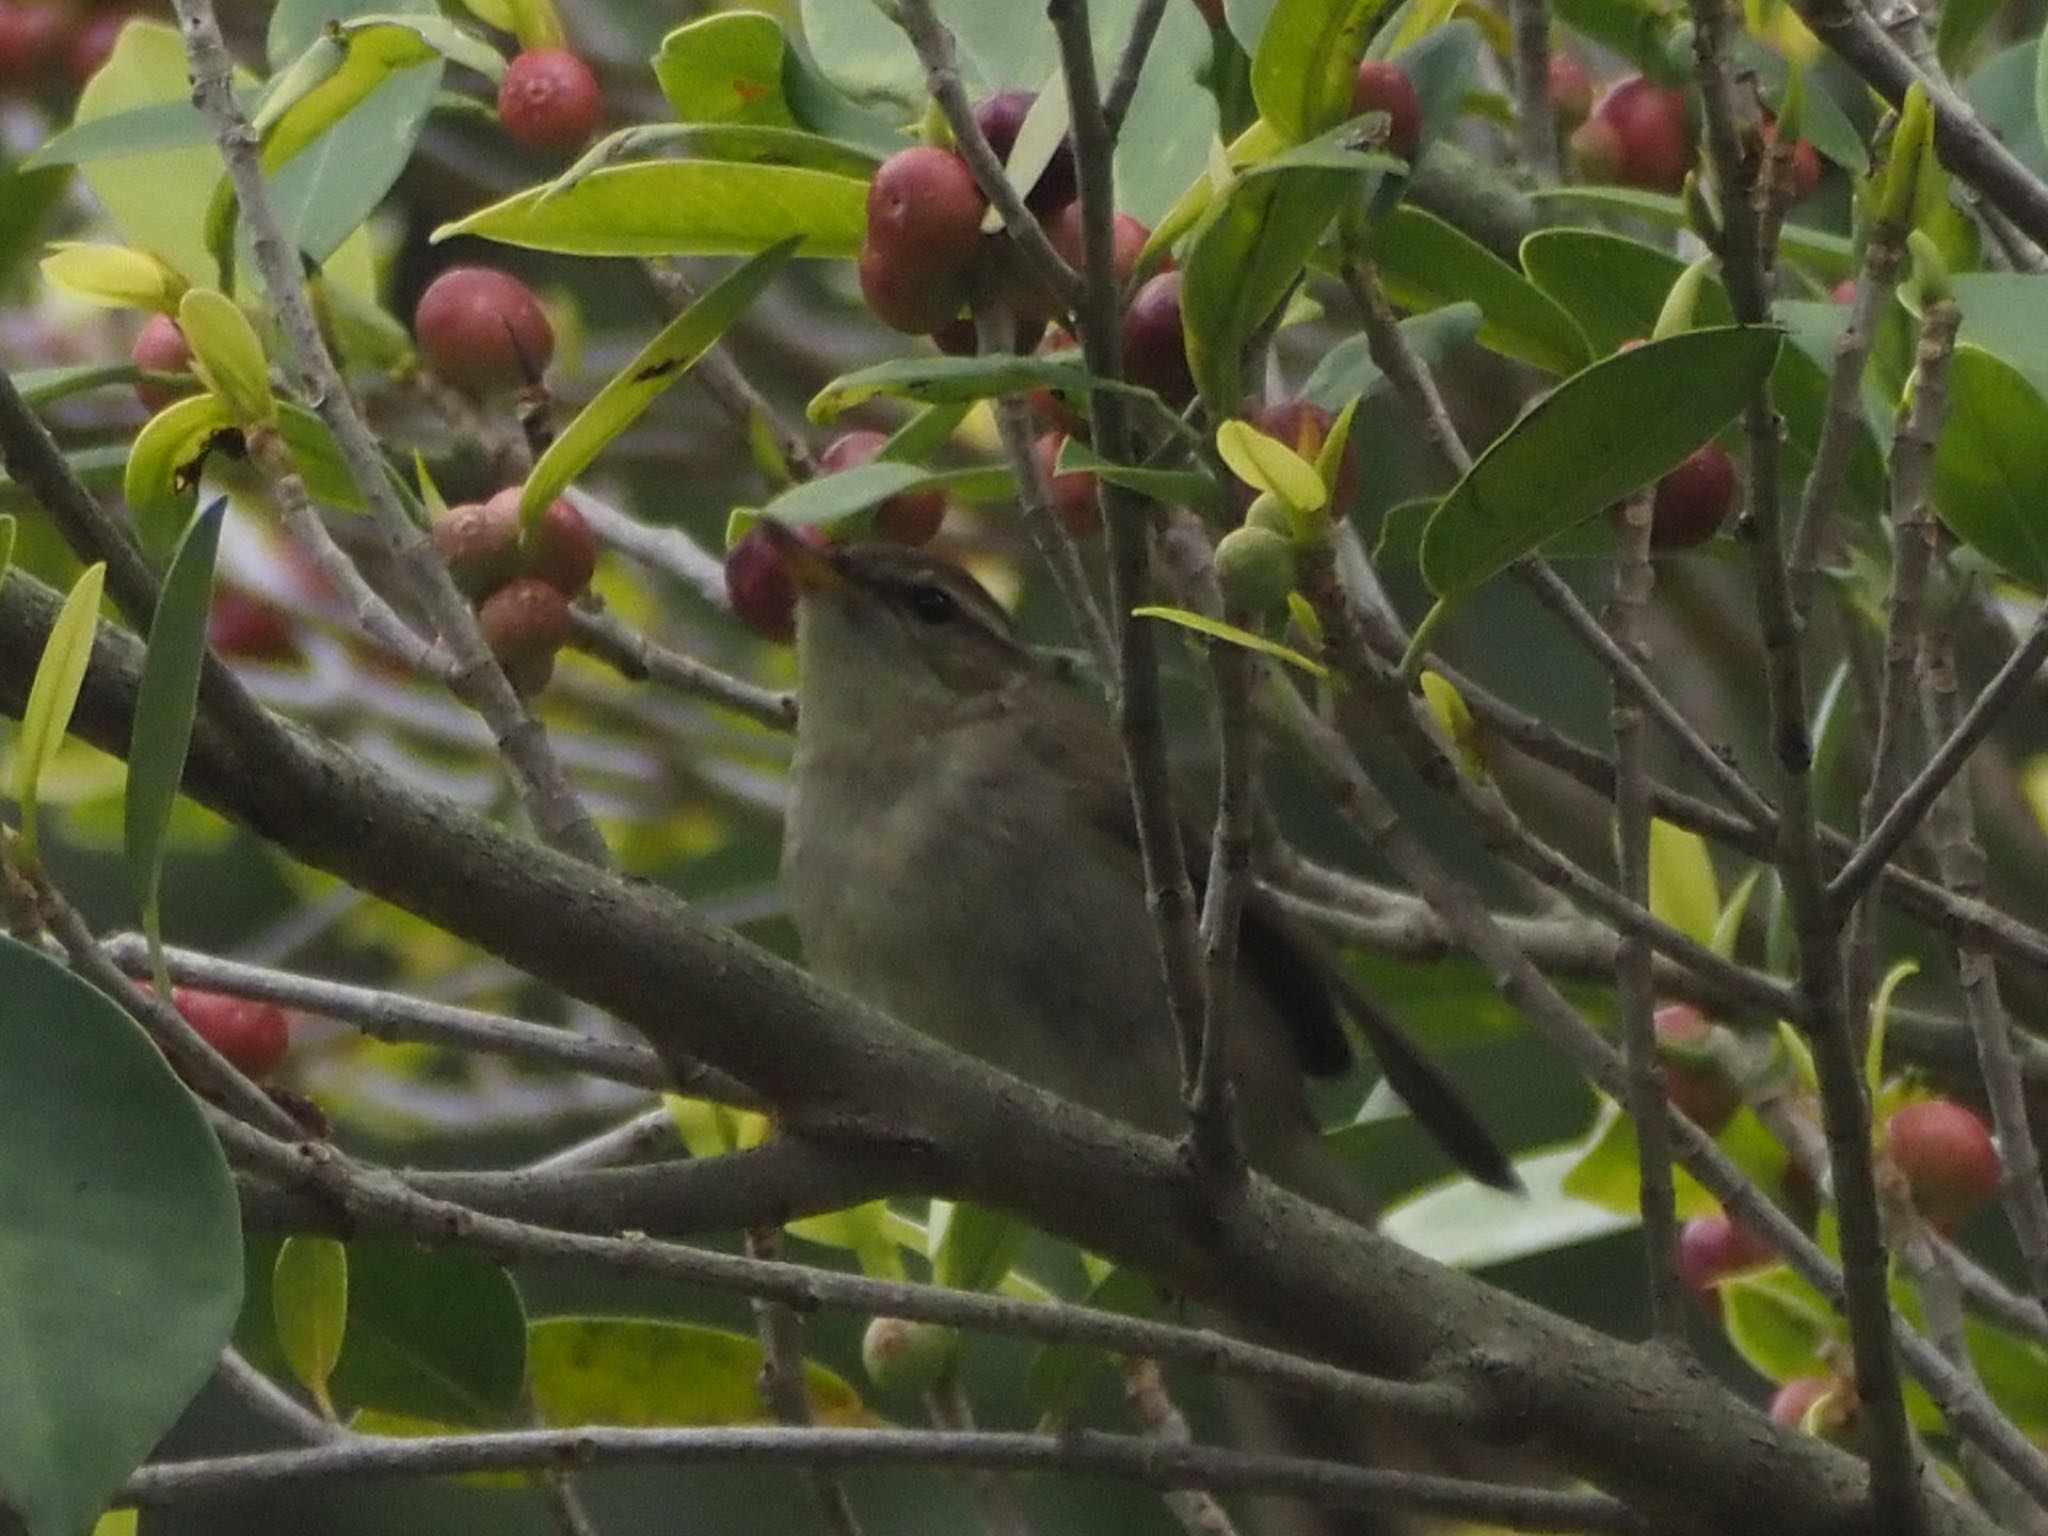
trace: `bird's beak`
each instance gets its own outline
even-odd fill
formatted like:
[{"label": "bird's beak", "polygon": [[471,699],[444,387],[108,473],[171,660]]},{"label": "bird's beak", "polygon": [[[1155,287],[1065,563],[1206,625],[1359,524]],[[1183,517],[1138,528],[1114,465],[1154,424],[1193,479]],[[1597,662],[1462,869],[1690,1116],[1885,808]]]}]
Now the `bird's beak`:
[{"label": "bird's beak", "polygon": [[828,548],[814,544],[802,534],[771,518],[764,518],[760,524],[765,536],[782,561],[799,593],[806,594],[836,590],[847,585],[847,578]]}]

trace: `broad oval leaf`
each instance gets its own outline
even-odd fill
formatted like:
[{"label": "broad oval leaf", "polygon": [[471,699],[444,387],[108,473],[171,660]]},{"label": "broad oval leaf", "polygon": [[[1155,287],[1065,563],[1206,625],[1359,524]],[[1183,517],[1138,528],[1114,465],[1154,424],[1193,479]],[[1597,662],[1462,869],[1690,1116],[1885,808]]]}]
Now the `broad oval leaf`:
[{"label": "broad oval leaf", "polygon": [[1730,327],[1687,332],[1612,356],[1565,380],[1493,444],[1443,500],[1425,528],[1420,555],[1421,572],[1433,593],[1447,599],[1468,591],[1558,534],[1661,476],[1722,429],[1771,371],[1783,334],[1773,327]]},{"label": "broad oval leaf", "polygon": [[108,998],[34,950],[0,935],[0,1168],[10,1171],[0,1182],[0,1337],[7,1341],[6,1389],[0,1392],[0,1504],[18,1511],[31,1536],[70,1536],[87,1529],[121,1483],[167,1432],[207,1380],[232,1329],[243,1287],[238,1202],[223,1156],[195,1102],[142,1031]]},{"label": "broad oval leaf", "polygon": [[20,809],[22,858],[31,867],[38,859],[38,799],[42,773],[66,734],[89,661],[98,623],[106,563],[99,561],[82,571],[53,622],[23,712],[15,755],[13,792]]},{"label": "broad oval leaf", "polygon": [[195,373],[222,401],[241,425],[269,423],[278,412],[262,344],[246,315],[226,296],[213,288],[197,287],[185,291],[177,307],[177,322],[191,348]]},{"label": "broad oval leaf", "polygon": [[471,1426],[505,1424],[518,1412],[526,1372],[524,1307],[512,1280],[496,1263],[456,1247],[425,1252],[402,1240],[352,1241],[348,1247],[348,1290],[344,1343],[330,1383],[335,1399],[348,1404]]},{"label": "broad oval leaf", "polygon": [[[533,1322],[527,1338],[533,1406],[544,1424],[561,1427],[595,1424],[635,1427],[736,1425],[766,1421],[758,1383],[762,1362],[758,1341],[750,1335],[687,1324],[618,1317],[556,1317]],[[853,1427],[875,1422],[856,1391],[842,1376],[808,1360],[803,1364],[813,1415],[820,1424]]]},{"label": "broad oval leaf", "polygon": [[292,1236],[282,1244],[274,1264],[271,1287],[272,1310],[279,1346],[294,1375],[331,1417],[334,1410],[328,1386],[344,1343],[348,1293],[347,1249],[340,1241],[316,1236]]},{"label": "broad oval leaf", "polygon": [[759,11],[740,10],[704,17],[674,29],[664,37],[652,62],[656,79],[680,121],[687,123],[736,123],[789,128],[795,124],[782,88],[786,41],[779,23]]},{"label": "broad oval leaf", "polygon": [[1957,346],[1949,375],[1949,415],[1937,446],[1934,464],[1934,499],[1941,519],[1959,538],[2011,576],[2039,590],[2048,589],[2048,403],[2018,368],[1978,347]]},{"label": "broad oval leaf", "polygon": [[162,941],[158,893],[170,819],[185,763],[204,659],[214,564],[226,506],[223,497],[198,514],[181,539],[168,570],[151,627],[132,721],[124,806],[124,859],[152,946]]},{"label": "broad oval leaf", "polygon": [[547,449],[528,477],[520,502],[522,522],[530,528],[555,496],[591,463],[603,449],[644,412],[660,394],[685,375],[774,278],[793,253],[797,242],[793,236],[747,260],[691,303],[590,400]]},{"label": "broad oval leaf", "polygon": [[866,182],[804,167],[677,159],[598,170],[568,189],[530,188],[434,231],[435,241],[466,234],[520,246],[585,256],[751,255],[793,236],[799,238],[798,254],[811,257],[850,257],[856,254],[865,228]]},{"label": "broad oval leaf", "polygon": [[1291,144],[1311,137],[1349,115],[1356,73],[1372,29],[1387,8],[1389,0],[1278,0],[1262,28],[1251,64],[1251,88],[1261,116]]},{"label": "broad oval leaf", "polygon": [[[1598,355],[1612,352],[1625,342],[1650,336],[1665,298],[1686,265],[1668,252],[1619,234],[1583,228],[1555,228],[1536,231],[1524,240],[1518,254],[1530,281],[1569,314]],[[1719,282],[1703,283],[1694,323],[1706,326],[1726,326],[1735,318]]]},{"label": "broad oval leaf", "polygon": [[1374,227],[1370,248],[1387,293],[1406,308],[1427,312],[1462,300],[1478,304],[1483,318],[1477,337],[1483,346],[1554,373],[1568,373],[1586,363],[1590,354],[1584,337],[1569,315],[1523,275],[1463,232],[1433,215],[1405,205],[1391,210]]}]

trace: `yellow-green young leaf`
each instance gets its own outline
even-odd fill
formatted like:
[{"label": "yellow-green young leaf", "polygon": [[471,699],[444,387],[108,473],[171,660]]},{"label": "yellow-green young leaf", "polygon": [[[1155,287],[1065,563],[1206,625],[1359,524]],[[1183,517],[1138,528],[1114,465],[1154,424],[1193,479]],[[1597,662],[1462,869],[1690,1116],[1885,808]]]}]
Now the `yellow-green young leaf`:
[{"label": "yellow-green young leaf", "polygon": [[525,482],[520,505],[522,524],[530,530],[556,495],[663,392],[682,377],[748,307],[793,255],[799,240],[792,236],[750,257],[684,309],[590,400],[547,449]]},{"label": "yellow-green young leaf", "polygon": [[561,47],[565,40],[564,28],[553,0],[502,0],[503,7],[509,14],[509,30],[516,36],[522,50]]},{"label": "yellow-green young leaf", "polygon": [[1651,334],[1651,340],[1662,340],[1692,327],[1704,284],[1715,258],[1710,255],[1699,258],[1685,268],[1671,286]]},{"label": "yellow-green young leaf", "polygon": [[1272,492],[1292,509],[1312,510],[1326,505],[1329,493],[1315,467],[1285,444],[1257,430],[1247,422],[1232,419],[1223,423],[1216,432],[1217,447],[1226,464],[1238,477],[1259,490]]},{"label": "yellow-green young leaf", "polygon": [[4,583],[7,572],[10,569],[17,531],[16,518],[11,514],[0,514],[0,583]]},{"label": "yellow-green young leaf", "polygon": [[1866,1052],[1866,1080],[1872,1103],[1876,1102],[1883,1085],[1883,1056],[1892,998],[1898,986],[1908,978],[1918,973],[1918,962],[1903,959],[1893,965],[1882,980],[1871,1006]]},{"label": "yellow-green young leaf", "polygon": [[277,404],[271,388],[263,346],[248,318],[231,299],[214,289],[197,287],[188,290],[179,302],[177,320],[193,353],[193,370],[224,403],[240,426],[267,425],[276,421]]},{"label": "yellow-green young leaf", "polygon": [[99,562],[88,567],[73,586],[53,624],[32,684],[23,714],[15,761],[14,794],[20,808],[22,856],[29,866],[38,863],[37,804],[41,775],[66,733],[89,660],[98,620],[106,564]]},{"label": "yellow-green young leaf", "polygon": [[1653,819],[1650,828],[1650,907],[1655,916],[1703,944],[1711,943],[1721,915],[1720,896],[1710,853],[1701,836],[1659,819]]},{"label": "yellow-green young leaf", "polygon": [[1321,663],[1293,648],[1236,626],[1190,610],[1158,605],[1148,605],[1132,609],[1133,616],[1159,619],[1216,639],[1269,655],[1319,678],[1327,678],[1330,670]]},{"label": "yellow-green young leaf", "polygon": [[1355,74],[1373,26],[1387,8],[1388,0],[1278,0],[1259,39],[1251,66],[1251,88],[1260,113],[1290,144],[1310,137],[1349,115]]},{"label": "yellow-green young leaf", "polygon": [[209,393],[176,401],[150,419],[133,440],[123,474],[123,495],[135,517],[144,546],[161,552],[170,542],[172,529],[180,525],[193,501],[206,458],[223,435],[235,430],[235,419],[223,401]]},{"label": "yellow-green young leaf", "polygon": [[161,922],[158,895],[169,826],[186,758],[204,659],[214,563],[227,501],[221,497],[196,517],[180,541],[167,573],[151,627],[132,720],[125,796],[123,848],[131,888],[137,899],[154,960],[160,960]]},{"label": "yellow-green young leaf", "polygon": [[1817,1069],[1810,1049],[1789,1022],[1780,1020],[1776,1036],[1776,1047],[1785,1054],[1801,1087],[1809,1093],[1818,1091]]},{"label": "yellow-green young leaf", "polygon": [[[1561,1192],[1620,1215],[1636,1217],[1640,1211],[1640,1151],[1633,1121],[1612,1101],[1604,1099],[1592,1133],[1560,1182]],[[1713,1214],[1720,1204],[1682,1168],[1672,1168],[1677,1216],[1682,1220]]]},{"label": "yellow-green young leaf", "polygon": [[1344,468],[1346,453],[1355,415],[1362,398],[1354,395],[1337,415],[1316,456],[1315,467],[1326,493],[1326,500],[1340,516],[1349,509],[1335,506],[1335,493]]},{"label": "yellow-green young leaf", "polygon": [[422,505],[427,509],[430,519],[437,521],[445,515],[448,509],[445,499],[432,475],[422,454],[416,448],[414,456],[415,476]]},{"label": "yellow-green young leaf", "polygon": [[978,1205],[934,1200],[928,1229],[935,1282],[950,1289],[987,1290],[1001,1283],[1021,1249],[1025,1229],[1006,1215]]},{"label": "yellow-green young leaf", "polygon": [[58,290],[83,301],[107,307],[133,307],[174,315],[187,283],[181,274],[147,253],[122,246],[60,241],[39,265],[43,278]]},{"label": "yellow-green young leaf", "polygon": [[[428,1417],[390,1409],[357,1408],[350,1415],[348,1428],[361,1435],[400,1438],[424,1438],[474,1433],[476,1427],[453,1419]],[[486,1490],[516,1492],[529,1489],[536,1474],[511,1471],[507,1472],[472,1472],[455,1474],[453,1481],[465,1487]]]},{"label": "yellow-green young leaf", "polygon": [[305,79],[303,93],[277,113],[263,140],[263,169],[274,173],[342,119],[397,71],[428,63],[441,55],[414,26],[395,21],[354,25],[345,35],[346,55],[337,66],[327,69],[324,53],[337,45],[325,36],[313,42],[307,53],[316,59]]},{"label": "yellow-green young leaf", "polygon": [[1485,778],[1487,771],[1477,723],[1459,692],[1449,680],[1432,670],[1424,670],[1419,679],[1425,703],[1457,753],[1462,767],[1476,777]]},{"label": "yellow-green young leaf", "polygon": [[823,1246],[854,1252],[864,1273],[874,1278],[906,1279],[893,1217],[886,1201],[873,1201],[843,1210],[825,1213],[789,1223],[785,1230],[792,1236]]},{"label": "yellow-green young leaf", "polygon": [[1827,1358],[1836,1346],[1838,1324],[1824,1300],[1781,1263],[1757,1273],[1730,1278],[1719,1285],[1726,1334],[1739,1352],[1762,1376],[1779,1383],[1799,1376],[1828,1374]]},{"label": "yellow-green young leaf", "polygon": [[100,1516],[92,1528],[91,1536],[138,1536],[139,1524],[139,1511],[130,1508],[110,1510]]},{"label": "yellow-green young leaf", "polygon": [[709,1158],[759,1145],[766,1135],[768,1123],[764,1115],[699,1098],[667,1093],[664,1102],[681,1139],[694,1157]]},{"label": "yellow-green young leaf", "polygon": [[[531,1396],[541,1422],[554,1427],[600,1424],[627,1427],[688,1427],[758,1423],[768,1418],[757,1387],[762,1353],[754,1336],[698,1326],[618,1317],[561,1317],[534,1321],[528,1327],[527,1358]],[[806,1360],[804,1370],[814,1417],[820,1424],[852,1427],[875,1422],[848,1381],[823,1366]]]},{"label": "yellow-green young leaf", "polygon": [[1762,870],[1753,867],[1742,879],[1723,905],[1708,943],[1713,952],[1724,959],[1733,957],[1746,911],[1759,882]]},{"label": "yellow-green young leaf", "polygon": [[344,1244],[329,1238],[296,1236],[287,1239],[280,1248],[274,1266],[271,1285],[273,1319],[279,1345],[293,1373],[330,1418],[336,1415],[327,1387],[341,1352],[347,1315],[347,1253]]}]

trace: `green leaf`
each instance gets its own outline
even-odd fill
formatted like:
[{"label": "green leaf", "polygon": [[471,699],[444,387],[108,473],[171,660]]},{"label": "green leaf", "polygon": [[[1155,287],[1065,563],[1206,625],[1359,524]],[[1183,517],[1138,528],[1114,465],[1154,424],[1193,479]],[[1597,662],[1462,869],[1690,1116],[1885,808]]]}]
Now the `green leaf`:
[{"label": "green leaf", "polygon": [[927,405],[960,404],[1043,388],[1059,393],[1084,395],[1096,389],[1111,389],[1130,396],[1148,393],[1134,387],[1094,375],[1081,365],[1075,352],[1036,356],[993,354],[964,357],[938,356],[894,359],[846,374],[827,383],[805,407],[810,420],[822,424],[878,395],[906,399]]},{"label": "green leaf", "polygon": [[41,776],[66,734],[89,661],[98,621],[106,563],[100,561],[84,569],[69,593],[53,625],[35,673],[23,714],[15,753],[14,796],[20,808],[22,861],[32,867],[38,863],[38,799]]},{"label": "green leaf", "polygon": [[1866,1050],[1865,1073],[1867,1090],[1873,1105],[1879,1101],[1884,1081],[1884,1050],[1892,998],[1898,986],[1920,970],[1918,961],[1902,960],[1893,964],[1882,980],[1871,1005]]},{"label": "green leaf", "polygon": [[138,902],[153,956],[162,942],[158,895],[170,820],[186,760],[203,663],[215,557],[227,503],[222,497],[200,513],[181,538],[168,570],[151,626],[131,727],[124,809],[124,855],[130,886]]},{"label": "green leaf", "polygon": [[1609,1236],[1635,1226],[1634,1219],[1571,1196],[1563,1188],[1563,1178],[1580,1155],[1574,1146],[1516,1158],[1514,1166],[1526,1194],[1510,1195],[1461,1177],[1437,1184],[1391,1206],[1380,1221],[1381,1234],[1440,1263],[1462,1269],[1479,1269]]},{"label": "green leaf", "polygon": [[1427,312],[1462,300],[1478,304],[1484,319],[1477,336],[1483,346],[1554,373],[1570,373],[1589,360],[1587,342],[1569,315],[1525,277],[1473,239],[1438,217],[1405,205],[1393,209],[1376,224],[1371,239],[1371,251],[1387,293],[1405,308]]},{"label": "green leaf", "polygon": [[1319,134],[1349,114],[1355,76],[1372,30],[1385,10],[1389,0],[1278,0],[1261,34],[1251,65],[1251,89],[1260,114],[1292,144]]},{"label": "green leaf", "polygon": [[1218,507],[1224,499],[1212,476],[1196,471],[1155,469],[1116,463],[1101,455],[1081,439],[1069,437],[1062,444],[1055,468],[1058,473],[1073,471],[1086,472],[1157,501]]},{"label": "green leaf", "polygon": [[194,370],[203,382],[220,399],[241,426],[264,425],[275,420],[277,409],[262,345],[247,317],[227,296],[211,288],[196,287],[185,292],[178,304],[177,323],[192,349]]},{"label": "green leaf", "polygon": [[980,1291],[994,1289],[1006,1277],[1022,1246],[1025,1229],[1006,1214],[979,1205],[934,1200],[929,1228],[934,1283],[952,1289]]},{"label": "green leaf", "polygon": [[1443,501],[1426,528],[1421,551],[1421,572],[1433,592],[1446,599],[1463,594],[1560,533],[1666,473],[1723,427],[1770,371],[1783,337],[1775,328],[1732,327],[1691,331],[1615,355],[1577,373],[1548,394],[1489,448]]},{"label": "green leaf", "polygon": [[1705,840],[1693,832],[1653,817],[1650,827],[1649,870],[1649,893],[1651,913],[1704,945],[1712,940],[1720,915],[1720,898],[1712,859]]},{"label": "green leaf", "polygon": [[2035,1342],[2014,1335],[1974,1316],[1965,1316],[1964,1327],[1970,1355],[1982,1383],[2002,1411],[2024,1434],[2037,1439],[2048,1432],[2048,1351]]},{"label": "green leaf", "polygon": [[0,514],[0,583],[4,583],[7,573],[10,569],[18,530],[17,518],[10,514]]},{"label": "green leaf", "polygon": [[676,28],[664,37],[652,62],[657,82],[681,122],[738,123],[785,127],[795,125],[782,87],[786,43],[780,25],[770,16],[758,11],[742,10],[708,16]]},{"label": "green leaf", "polygon": [[745,261],[691,303],[667,325],[585,405],[543,454],[526,481],[519,506],[523,525],[530,530],[553,499],[666,390],[685,375],[777,275],[793,253],[797,242],[791,237]]},{"label": "green leaf", "polygon": [[1750,1365],[1770,1381],[1781,1382],[1802,1376],[1830,1375],[1829,1358],[1838,1346],[1838,1323],[1824,1299],[1781,1263],[1756,1274],[1733,1277],[1719,1284],[1724,1326],[1731,1343]]},{"label": "green leaf", "polygon": [[1182,313],[1189,365],[1205,403],[1219,416],[1233,415],[1244,392],[1241,374],[1244,347],[1300,279],[1303,267],[1340,207],[1355,195],[1363,173],[1311,169],[1238,180],[1211,205],[1196,228],[1183,266]]},{"label": "green leaf", "polygon": [[[1534,189],[1529,195],[1543,203],[1565,203],[1632,215],[1673,230],[1688,228],[1688,216],[1682,201],[1674,195],[1633,188],[1606,186],[1565,186]],[[1812,269],[1816,275],[1833,281],[1852,273],[1855,261],[1854,249],[1847,238],[1807,226],[1788,223],[1781,228],[1780,251]]]},{"label": "green leaf", "polygon": [[2048,403],[2024,374],[2007,362],[1976,346],[1957,346],[1951,365],[1949,415],[1935,451],[1934,498],[1938,514],[1955,535],[2006,573],[2039,590],[2048,588]]},{"label": "green leaf", "polygon": [[1707,946],[1722,959],[1733,959],[1745,914],[1762,875],[1762,868],[1752,868],[1740,880],[1720,911]]},{"label": "green leaf", "polygon": [[328,1386],[344,1344],[348,1299],[348,1253],[343,1243],[324,1237],[298,1236],[287,1238],[278,1252],[272,1275],[271,1300],[278,1343],[295,1376],[331,1419],[336,1415]]},{"label": "green leaf", "polygon": [[[199,108],[189,100],[167,100],[112,113],[92,120],[84,120],[44,141],[24,163],[26,167],[85,164],[92,161],[212,145],[215,137],[213,128]],[[254,92],[236,92],[246,110],[255,102]]]},{"label": "green leaf", "polygon": [[[762,1362],[759,1344],[753,1336],[693,1325],[620,1317],[558,1317],[534,1321],[526,1334],[533,1404],[543,1424],[560,1428],[592,1424],[631,1427],[739,1425],[767,1421],[757,1384]],[[803,1367],[814,1417],[821,1425],[856,1426],[874,1423],[856,1391],[842,1376],[807,1360]]]},{"label": "green leaf", "polygon": [[[1627,341],[1649,337],[1668,291],[1686,266],[1668,252],[1618,234],[1582,228],[1556,228],[1537,231],[1523,241],[1518,255],[1530,281],[1571,315],[1597,354],[1609,354]],[[1730,325],[1734,317],[1721,284],[1711,280],[1703,285],[1695,323],[1711,326]]]},{"label": "green leaf", "polygon": [[116,245],[58,242],[38,267],[44,280],[65,294],[100,306],[132,307],[174,314],[187,284],[180,274],[147,253]]},{"label": "green leaf", "polygon": [[[1031,1396],[1045,1416],[1062,1420],[1072,1413],[1091,1376],[1108,1370],[1108,1356],[1097,1345],[1059,1344],[1040,1347],[1028,1368],[1026,1383]],[[1089,1309],[1154,1320],[1165,1312],[1160,1288],[1140,1273],[1118,1267],[1112,1268],[1095,1283],[1084,1300]]]},{"label": "green leaf", "polygon": [[1239,627],[1191,610],[1157,605],[1145,605],[1132,609],[1133,616],[1159,619],[1208,637],[1272,656],[1319,678],[1329,677],[1329,669],[1321,663],[1291,647]]},{"label": "green leaf", "polygon": [[181,525],[197,494],[198,483],[207,455],[236,428],[232,413],[216,395],[204,394],[173,402],[150,419],[133,440],[124,474],[123,495],[134,514],[145,548],[162,549],[170,542],[170,529]]},{"label": "green leaf", "polygon": [[1216,431],[1218,453],[1238,478],[1258,490],[1272,493],[1291,508],[1314,510],[1325,505],[1329,494],[1314,466],[1285,444],[1261,432],[1247,422],[1233,419],[1223,422]]},{"label": "green leaf", "polygon": [[424,1250],[399,1240],[360,1240],[349,1243],[347,1305],[343,1347],[330,1384],[337,1401],[473,1427],[509,1423],[518,1412],[526,1372],[524,1308],[516,1288],[502,1269],[481,1256],[455,1248]]},{"label": "green leaf", "polygon": [[[1613,1102],[1604,1100],[1592,1134],[1559,1184],[1565,1194],[1634,1220],[1640,1212],[1641,1168],[1640,1144],[1633,1120]],[[1676,1215],[1682,1220],[1718,1212],[1720,1204],[1681,1168],[1673,1168]]]},{"label": "green leaf", "polygon": [[864,511],[906,491],[930,488],[949,490],[973,500],[1004,495],[1015,489],[1008,471],[983,468],[935,472],[916,465],[879,459],[796,485],[780,492],[758,514],[792,526],[831,524]]},{"label": "green leaf", "polygon": [[465,234],[535,249],[599,256],[752,255],[793,236],[799,238],[798,254],[813,257],[855,256],[865,227],[866,181],[801,167],[677,159],[616,167],[595,172],[559,193],[545,186],[526,190],[435,230],[435,242]]},{"label": "green leaf", "polygon": [[[1370,399],[1387,387],[1384,376],[1371,358],[1368,338],[1361,333],[1348,336],[1324,353],[1301,388],[1301,396],[1334,411],[1352,399]],[[1478,305],[1462,301],[1399,321],[1399,327],[1412,350],[1433,370],[1477,335],[1484,320]]]},{"label": "green leaf", "polygon": [[241,1295],[240,1208],[221,1150],[190,1094],[138,1026],[102,994],[19,941],[0,935],[0,1167],[11,1171],[0,1182],[0,1336],[8,1359],[0,1399],[0,1504],[17,1511],[30,1536],[78,1536],[165,1435],[211,1375],[234,1322]]},{"label": "green leaf", "polygon": [[113,386],[133,386],[140,373],[131,363],[108,364],[85,364],[26,371],[12,375],[15,386],[26,404],[37,409],[75,395]]}]

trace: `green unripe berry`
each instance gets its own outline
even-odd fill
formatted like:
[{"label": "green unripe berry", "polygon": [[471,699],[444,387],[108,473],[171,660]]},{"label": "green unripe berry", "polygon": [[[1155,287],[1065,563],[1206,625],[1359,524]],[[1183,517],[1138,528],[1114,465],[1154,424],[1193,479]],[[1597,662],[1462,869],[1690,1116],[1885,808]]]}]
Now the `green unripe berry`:
[{"label": "green unripe berry", "polygon": [[863,1336],[861,1355],[866,1373],[877,1388],[887,1392],[921,1393],[933,1387],[954,1365],[959,1352],[959,1335],[956,1329],[937,1324],[878,1316],[871,1321]]},{"label": "green unripe berry", "polygon": [[1266,527],[1245,526],[1226,534],[1218,544],[1215,556],[1216,574],[1228,609],[1239,612],[1265,613],[1285,602],[1297,579],[1292,541]]},{"label": "green unripe berry", "polygon": [[1294,529],[1292,516],[1285,502],[1273,492],[1264,491],[1255,498],[1245,514],[1244,527],[1273,533],[1292,542]]}]

